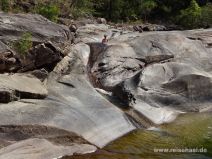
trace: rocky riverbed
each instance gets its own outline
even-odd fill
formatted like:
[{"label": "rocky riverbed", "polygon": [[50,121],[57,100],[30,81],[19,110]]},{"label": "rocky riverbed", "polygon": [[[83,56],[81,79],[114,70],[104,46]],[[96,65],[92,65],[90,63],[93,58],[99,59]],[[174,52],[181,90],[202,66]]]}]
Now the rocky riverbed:
[{"label": "rocky riverbed", "polygon": [[[70,29],[68,26],[56,24],[39,15],[27,14],[10,14],[0,13],[0,107],[0,158],[9,159],[14,158],[18,159],[29,158],[42,159],[47,158],[51,159],[74,154],[82,154],[94,152],[98,149],[104,147],[109,143],[122,136],[137,129],[146,129],[174,121],[178,115],[191,112],[200,113],[212,111],[212,29],[204,29],[185,31],[153,31],[140,33],[126,30],[124,31],[105,24],[87,24],[78,26],[77,30]],[[12,48],[10,44],[15,41],[20,39],[24,32],[31,32],[33,46],[27,55],[23,57]],[[108,35],[109,41],[106,45],[101,43],[104,34]]]}]

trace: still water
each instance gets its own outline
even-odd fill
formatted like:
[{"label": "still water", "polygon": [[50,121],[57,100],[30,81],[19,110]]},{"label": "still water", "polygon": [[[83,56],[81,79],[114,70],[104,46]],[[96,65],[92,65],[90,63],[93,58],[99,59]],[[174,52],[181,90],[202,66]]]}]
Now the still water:
[{"label": "still water", "polygon": [[[185,114],[180,116],[175,122],[168,124],[161,125],[161,126],[152,130],[139,130],[131,133],[113,142],[107,146],[102,150],[96,153],[84,156],[76,156],[71,159],[79,159],[212,159],[212,113],[202,114],[194,114]],[[173,151],[169,149],[175,149],[178,151],[187,149],[200,149],[200,151],[207,149],[207,152],[201,153],[193,153],[189,152],[185,153],[172,153],[174,152],[164,153],[154,152],[154,150],[161,149],[168,149],[168,151]]]}]

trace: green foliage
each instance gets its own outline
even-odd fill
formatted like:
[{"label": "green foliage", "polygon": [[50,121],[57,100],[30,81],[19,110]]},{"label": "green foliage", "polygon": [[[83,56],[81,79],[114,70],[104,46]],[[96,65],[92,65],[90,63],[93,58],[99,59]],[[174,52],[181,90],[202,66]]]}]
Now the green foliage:
[{"label": "green foliage", "polygon": [[10,10],[10,5],[9,0],[0,0],[1,7],[2,11],[7,12]]},{"label": "green foliage", "polygon": [[172,23],[177,24],[189,29],[201,27],[207,24],[211,24],[211,5],[206,5],[209,0],[72,0],[72,13],[78,17],[86,14],[85,13],[106,18],[107,20],[115,22],[127,22],[147,20],[151,22],[157,21],[161,21],[167,23]]},{"label": "green foliage", "polygon": [[145,16],[145,22],[147,20],[147,16],[149,15],[151,11],[157,7],[157,3],[153,0],[144,0],[142,4],[141,5],[141,9],[143,13]]},{"label": "green foliage", "polygon": [[146,11],[144,12],[150,12],[155,8],[157,7],[157,3],[153,0],[144,0],[142,4],[142,7],[140,7]]},{"label": "green foliage", "polygon": [[202,7],[202,13],[201,20],[203,24],[204,27],[211,27],[212,25],[212,3],[210,3],[206,4],[206,5]]},{"label": "green foliage", "polygon": [[91,1],[87,0],[75,0],[74,2],[76,3],[72,3],[72,15],[75,17],[73,18],[77,18],[79,17],[92,15],[94,14],[93,3]]},{"label": "green foliage", "polygon": [[48,19],[55,22],[57,21],[60,11],[58,7],[55,5],[39,5],[39,6],[36,10],[37,13],[42,15]]},{"label": "green foliage", "polygon": [[15,51],[22,55],[26,55],[30,49],[31,47],[32,49],[32,35],[29,33],[24,33],[20,39],[20,40],[13,43],[13,47]]},{"label": "green foliage", "polygon": [[179,24],[180,24],[185,27],[189,28],[189,29],[198,27],[200,24],[201,13],[201,9],[198,4],[195,0],[191,0],[190,6],[186,9],[185,10],[181,10],[181,13],[178,18],[179,20],[178,19]]},{"label": "green foliage", "polygon": [[168,24],[172,23],[177,24],[189,29],[199,27],[203,27],[211,24],[212,19],[211,12],[212,12],[210,0],[32,0],[36,3],[33,4],[31,0],[0,0],[1,9],[5,11],[16,12],[31,12],[40,14],[52,21],[57,22],[57,19],[61,17],[64,18],[69,18],[71,14],[75,18],[93,16],[106,18],[108,21],[117,22],[126,22],[131,23],[134,21],[148,21],[153,23],[157,22],[168,23]]}]

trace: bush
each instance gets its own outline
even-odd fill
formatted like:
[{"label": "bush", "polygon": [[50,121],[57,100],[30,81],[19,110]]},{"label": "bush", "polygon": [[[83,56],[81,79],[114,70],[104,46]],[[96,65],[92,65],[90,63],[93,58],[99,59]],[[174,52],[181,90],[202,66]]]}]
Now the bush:
[{"label": "bush", "polygon": [[147,21],[147,16],[150,14],[153,9],[157,7],[157,3],[153,0],[144,0],[142,5],[141,10],[143,10],[143,14],[144,14],[145,21]]},{"label": "bush", "polygon": [[9,0],[1,0],[0,2],[2,11],[7,12],[10,10],[10,5]]},{"label": "bush", "polygon": [[55,22],[59,19],[58,18],[60,12],[59,8],[55,5],[41,5],[43,6],[39,6],[36,11],[39,15],[40,14],[50,20]]},{"label": "bush", "polygon": [[212,25],[212,3],[208,3],[206,6],[202,7],[202,8],[201,23],[203,27],[211,27]]},{"label": "bush", "polygon": [[178,19],[178,22],[180,25],[189,29],[191,29],[199,27],[200,23],[201,15],[202,12],[201,9],[198,4],[195,0],[191,0],[190,6],[186,9],[185,10],[181,10],[181,12],[177,19]]},{"label": "bush", "polygon": [[73,2],[76,2],[72,4],[71,11],[72,16],[76,19],[80,17],[92,16],[94,13],[93,3],[89,0],[78,0]]},{"label": "bush", "polygon": [[29,33],[24,33],[20,39],[20,40],[15,42],[13,45],[14,50],[18,53],[25,56],[29,51],[31,47],[32,49],[32,35]]}]

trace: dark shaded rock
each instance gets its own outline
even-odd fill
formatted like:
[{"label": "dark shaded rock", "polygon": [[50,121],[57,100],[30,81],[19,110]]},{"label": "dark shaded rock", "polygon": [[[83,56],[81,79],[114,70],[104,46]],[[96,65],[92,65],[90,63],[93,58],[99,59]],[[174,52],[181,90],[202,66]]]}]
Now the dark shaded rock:
[{"label": "dark shaded rock", "polygon": [[134,31],[137,31],[141,33],[142,31],[143,33],[143,28],[140,26],[133,26]]},{"label": "dark shaded rock", "polygon": [[121,101],[125,103],[125,105],[132,106],[136,103],[136,97],[135,97],[140,80],[140,72],[136,74],[136,75],[131,78],[125,80],[119,84],[118,84],[114,87],[112,91],[113,93],[113,95],[117,96]]},{"label": "dark shaded rock", "polygon": [[0,91],[0,103],[8,103],[12,101],[18,100],[18,99],[15,95],[15,91],[10,89],[5,88],[1,88]]},{"label": "dark shaded rock", "polygon": [[62,55],[61,53],[55,46],[48,42],[49,43],[43,43],[38,45],[31,49],[27,55],[23,58],[20,58],[22,66],[22,69],[18,71],[20,72],[24,72],[32,70],[41,68],[45,68],[46,70],[51,71],[53,70],[57,63],[58,62],[62,59]]},{"label": "dark shaded rock", "polygon": [[[57,62],[61,60],[62,56],[66,53],[60,50],[66,50],[65,48],[70,45],[73,39],[73,36],[67,26],[59,25],[54,23],[39,15],[27,14],[14,14],[0,13],[0,31],[1,35],[0,36],[0,72],[18,72],[16,71],[22,72],[45,67],[49,72],[53,69]],[[26,56],[21,55],[15,51],[11,47],[13,42],[17,41],[28,31],[32,36],[33,47]],[[9,53],[9,55],[5,55],[5,53]]]},{"label": "dark shaded rock", "polygon": [[77,29],[78,29],[76,25],[75,24],[71,24],[70,26],[69,24],[69,30],[72,32],[76,33]]},{"label": "dark shaded rock", "polygon": [[146,64],[158,63],[162,62],[166,62],[174,58],[174,55],[155,55],[153,56],[146,56],[144,60]]},{"label": "dark shaded rock", "polygon": [[151,24],[141,24],[143,25],[139,25],[133,26],[134,31],[142,32],[145,31],[167,31],[168,30],[165,26],[161,25]]},{"label": "dark shaded rock", "polygon": [[7,45],[0,41],[0,73],[7,72],[11,72],[17,70],[20,66],[20,65],[15,57],[15,55],[12,51]]},{"label": "dark shaded rock", "polygon": [[58,18],[58,19],[57,23],[62,24],[68,26],[69,26],[74,22],[73,19],[67,18],[60,18],[62,17]]},{"label": "dark shaded rock", "polygon": [[99,87],[109,91],[113,89],[114,86],[120,83],[124,80],[133,76],[137,73],[144,67],[145,63],[138,59],[137,58],[132,48],[127,45],[122,44],[118,45],[110,45],[106,46],[100,43],[92,43],[91,45],[90,43],[91,49],[91,53],[88,65],[89,65],[90,71],[90,75],[91,80],[95,83],[95,85]]},{"label": "dark shaded rock", "polygon": [[43,82],[46,78],[47,80],[48,75],[48,71],[44,69],[39,69],[41,70],[35,70],[29,73],[32,75],[33,75],[42,81]]}]

